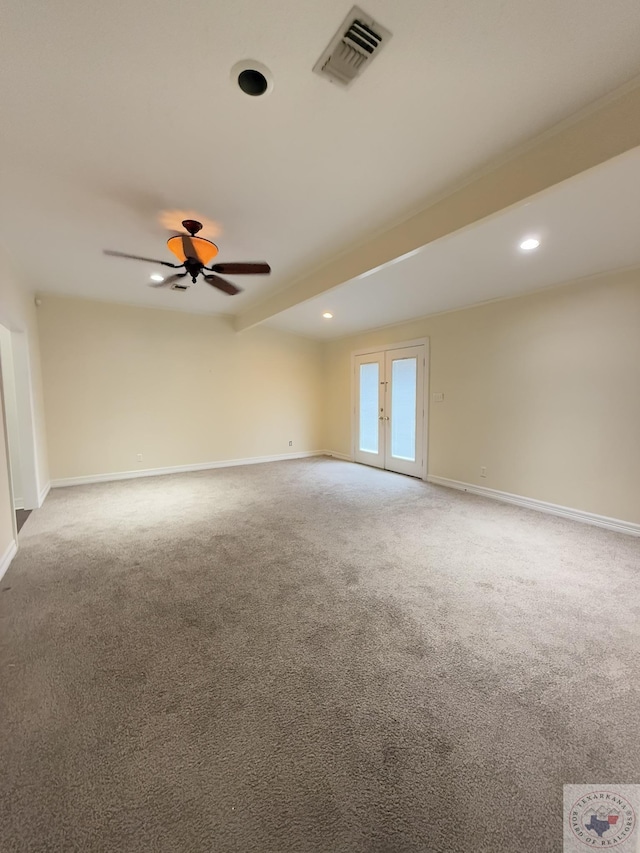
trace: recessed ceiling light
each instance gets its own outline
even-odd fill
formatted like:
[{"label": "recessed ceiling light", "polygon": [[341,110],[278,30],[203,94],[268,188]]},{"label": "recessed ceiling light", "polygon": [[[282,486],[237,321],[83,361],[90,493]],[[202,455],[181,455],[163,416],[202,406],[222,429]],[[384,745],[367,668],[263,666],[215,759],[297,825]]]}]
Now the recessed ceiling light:
[{"label": "recessed ceiling light", "polygon": [[536,249],[540,245],[540,241],[536,238],[528,238],[520,243],[520,248],[525,251],[530,251]]},{"label": "recessed ceiling light", "polygon": [[242,92],[250,96],[257,97],[270,93],[273,88],[273,76],[271,72],[264,64],[254,60],[244,60],[235,64],[231,70],[231,80],[238,85]]},{"label": "recessed ceiling light", "polygon": [[322,316],[326,319],[330,319],[333,318],[333,314],[329,312],[324,312]]},{"label": "recessed ceiling light", "polygon": [[157,282],[162,282],[164,281],[164,277],[160,274],[159,273],[155,273],[150,275],[150,277],[152,281]]}]

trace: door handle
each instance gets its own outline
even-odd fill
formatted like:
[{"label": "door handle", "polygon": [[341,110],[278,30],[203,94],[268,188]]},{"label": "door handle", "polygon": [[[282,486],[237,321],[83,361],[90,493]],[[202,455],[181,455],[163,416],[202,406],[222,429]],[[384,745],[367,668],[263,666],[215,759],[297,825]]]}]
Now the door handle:
[{"label": "door handle", "polygon": [[389,420],[389,417],[380,416],[379,419],[380,420]]}]

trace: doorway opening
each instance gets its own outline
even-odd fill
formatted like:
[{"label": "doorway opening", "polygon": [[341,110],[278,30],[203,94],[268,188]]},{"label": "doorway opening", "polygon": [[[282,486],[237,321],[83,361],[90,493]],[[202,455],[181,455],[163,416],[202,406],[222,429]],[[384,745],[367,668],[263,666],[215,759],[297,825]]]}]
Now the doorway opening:
[{"label": "doorway opening", "polygon": [[353,356],[353,455],[354,461],[383,469],[426,479],[427,469],[428,340],[424,339],[373,350],[356,352]]},{"label": "doorway opening", "polygon": [[6,435],[6,443],[8,451],[9,472],[16,528],[17,533],[24,522],[22,514],[24,510],[24,495],[21,481],[20,438],[16,392],[14,358],[11,332],[5,326],[0,326],[0,365],[2,377],[2,385]]},{"label": "doorway opening", "polygon": [[38,508],[41,504],[37,470],[37,462],[33,424],[33,406],[31,390],[31,382],[27,336],[24,332],[14,331],[0,323],[0,388],[3,403],[5,440],[9,473],[9,482],[14,512],[14,534],[18,533],[32,510]]}]

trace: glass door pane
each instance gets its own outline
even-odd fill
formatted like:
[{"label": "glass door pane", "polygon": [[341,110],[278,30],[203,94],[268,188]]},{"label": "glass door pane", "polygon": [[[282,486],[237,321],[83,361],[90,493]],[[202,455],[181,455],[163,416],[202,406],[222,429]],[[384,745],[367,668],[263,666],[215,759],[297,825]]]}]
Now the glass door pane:
[{"label": "glass door pane", "polygon": [[379,450],[379,415],[378,411],[379,389],[379,366],[378,362],[360,364],[359,387],[360,391],[359,408],[359,450],[377,454]]},{"label": "glass door pane", "polygon": [[393,457],[413,462],[416,458],[416,439],[417,367],[417,358],[392,359],[391,394],[391,453]]}]

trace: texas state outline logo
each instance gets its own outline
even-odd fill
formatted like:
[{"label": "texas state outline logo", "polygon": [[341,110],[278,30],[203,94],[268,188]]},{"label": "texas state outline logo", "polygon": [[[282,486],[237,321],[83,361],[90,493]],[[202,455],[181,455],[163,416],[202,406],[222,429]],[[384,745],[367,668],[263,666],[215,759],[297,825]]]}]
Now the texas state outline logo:
[{"label": "texas state outline logo", "polygon": [[564,785],[564,849],[567,853],[588,848],[595,850],[605,850],[617,848],[617,853],[640,853],[640,843],[637,824],[637,811],[640,798],[640,785],[610,785],[606,786]]}]

